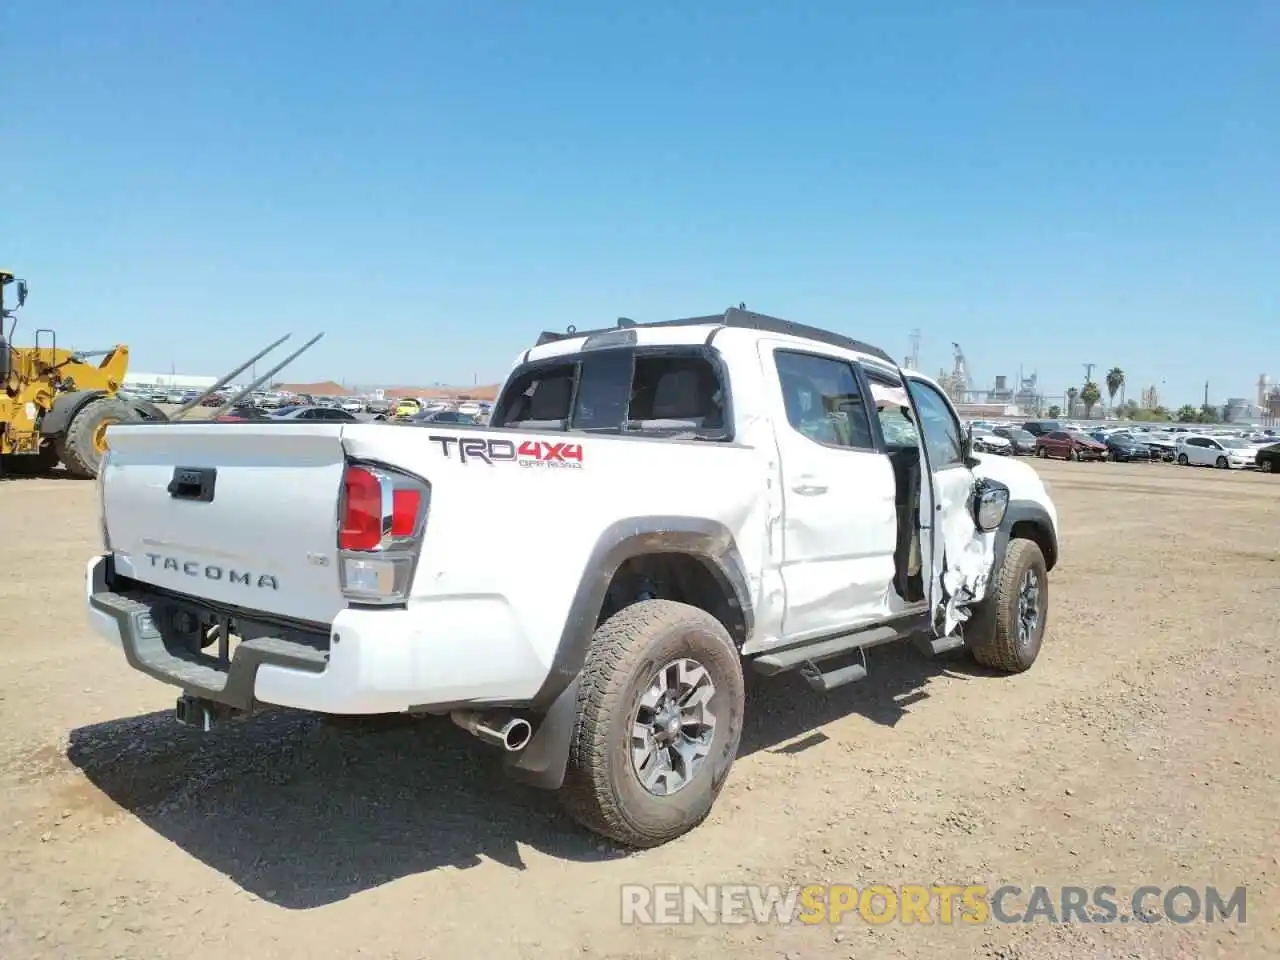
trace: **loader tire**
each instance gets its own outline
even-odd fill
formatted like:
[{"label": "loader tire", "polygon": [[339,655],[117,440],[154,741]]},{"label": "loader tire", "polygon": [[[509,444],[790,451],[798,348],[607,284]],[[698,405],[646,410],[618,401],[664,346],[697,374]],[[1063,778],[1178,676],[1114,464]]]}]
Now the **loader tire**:
[{"label": "loader tire", "polygon": [[143,418],[133,407],[120,398],[107,396],[92,400],[75,414],[64,433],[56,441],[59,458],[72,476],[84,479],[94,479],[107,448],[107,427],[116,423],[141,422]]},{"label": "loader tire", "polygon": [[626,607],[601,624],[593,637],[582,676],[568,769],[559,797],[569,814],[587,829],[633,848],[655,847],[687,833],[705,819],[724,784],[737,752],[743,727],[745,688],[740,655],[724,626],[701,608],[666,600],[646,600]]}]

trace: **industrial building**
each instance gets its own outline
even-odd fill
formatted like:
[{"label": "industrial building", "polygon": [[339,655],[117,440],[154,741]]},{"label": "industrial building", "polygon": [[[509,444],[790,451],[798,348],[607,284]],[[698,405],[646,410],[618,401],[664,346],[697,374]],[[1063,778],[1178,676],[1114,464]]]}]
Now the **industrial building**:
[{"label": "industrial building", "polygon": [[137,372],[131,372],[125,376],[123,387],[128,390],[163,389],[194,390],[205,390],[214,385],[218,378],[213,376],[198,376],[172,373],[168,374]]}]

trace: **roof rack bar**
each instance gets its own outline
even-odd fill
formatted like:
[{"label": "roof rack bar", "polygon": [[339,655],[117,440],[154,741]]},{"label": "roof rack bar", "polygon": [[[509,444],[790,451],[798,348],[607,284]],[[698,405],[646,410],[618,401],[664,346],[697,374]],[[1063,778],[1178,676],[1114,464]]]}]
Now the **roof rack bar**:
[{"label": "roof rack bar", "polygon": [[868,343],[826,330],[777,318],[732,306],[722,314],[643,323],[620,317],[616,326],[587,330],[572,328],[565,332],[544,330],[537,339],[536,346],[575,338],[592,336],[623,329],[705,325],[754,330],[809,339],[872,356],[897,366],[896,362],[883,350]]}]

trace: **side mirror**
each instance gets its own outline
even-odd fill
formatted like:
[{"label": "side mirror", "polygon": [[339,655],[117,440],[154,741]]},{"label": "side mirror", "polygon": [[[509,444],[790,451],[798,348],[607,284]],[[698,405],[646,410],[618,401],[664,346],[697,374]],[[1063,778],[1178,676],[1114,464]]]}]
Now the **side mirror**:
[{"label": "side mirror", "polygon": [[19,279],[15,283],[17,302],[18,307],[22,307],[26,301],[28,293],[28,287],[25,280]]},{"label": "side mirror", "polygon": [[973,520],[978,530],[988,534],[998,529],[1004,520],[1010,500],[1010,489],[1003,484],[983,477],[975,485],[972,501]]}]

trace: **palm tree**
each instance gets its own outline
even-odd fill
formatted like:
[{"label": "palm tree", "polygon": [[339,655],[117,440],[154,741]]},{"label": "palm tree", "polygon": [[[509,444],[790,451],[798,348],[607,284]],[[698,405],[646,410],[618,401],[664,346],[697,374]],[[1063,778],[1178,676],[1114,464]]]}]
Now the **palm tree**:
[{"label": "palm tree", "polygon": [[1097,384],[1094,381],[1090,380],[1085,382],[1084,386],[1079,395],[1081,402],[1084,403],[1086,419],[1091,419],[1092,415],[1092,410],[1101,398],[1101,392]]},{"label": "palm tree", "polygon": [[1079,394],[1079,389],[1072,387],[1067,390],[1066,396],[1067,398],[1067,409],[1066,416],[1070,417],[1074,416],[1075,405]]},{"label": "palm tree", "polygon": [[1105,382],[1109,397],[1109,404],[1114,408],[1116,394],[1122,390],[1125,384],[1125,375],[1123,370],[1118,367],[1113,367],[1106,375]]}]

